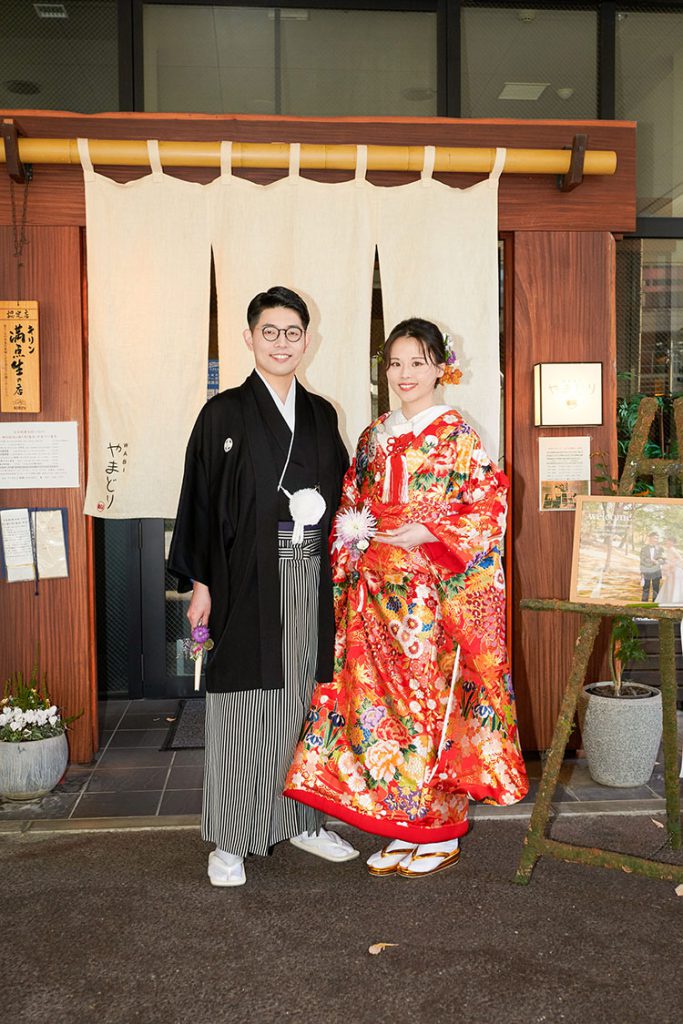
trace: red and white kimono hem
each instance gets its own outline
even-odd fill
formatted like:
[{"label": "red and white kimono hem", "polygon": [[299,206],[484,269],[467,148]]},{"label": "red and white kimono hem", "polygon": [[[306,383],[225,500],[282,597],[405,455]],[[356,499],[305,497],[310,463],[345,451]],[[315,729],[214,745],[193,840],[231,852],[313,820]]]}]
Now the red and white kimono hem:
[{"label": "red and white kimono hem", "polygon": [[327,815],[332,816],[363,831],[393,839],[398,839],[421,844],[444,842],[465,836],[470,826],[466,815],[463,820],[452,824],[428,827],[421,826],[417,823],[394,821],[388,818],[364,814],[326,798],[313,793],[288,789],[285,795]]}]

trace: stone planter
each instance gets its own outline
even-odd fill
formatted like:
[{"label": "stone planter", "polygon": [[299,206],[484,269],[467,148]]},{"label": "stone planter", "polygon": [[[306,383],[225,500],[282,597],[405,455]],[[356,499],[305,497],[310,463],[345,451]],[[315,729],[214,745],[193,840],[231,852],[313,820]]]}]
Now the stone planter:
[{"label": "stone planter", "polygon": [[621,788],[642,786],[647,783],[652,774],[662,735],[661,693],[658,689],[642,684],[629,683],[629,688],[642,692],[642,696],[613,698],[600,695],[600,690],[610,687],[610,683],[592,683],[584,688],[579,704],[579,718],[590,775],[599,784]]},{"label": "stone planter", "polygon": [[51,791],[56,785],[64,773],[68,760],[68,748],[66,733],[57,736],[26,742],[8,742],[0,741],[0,796],[10,800],[24,801],[38,799]]}]

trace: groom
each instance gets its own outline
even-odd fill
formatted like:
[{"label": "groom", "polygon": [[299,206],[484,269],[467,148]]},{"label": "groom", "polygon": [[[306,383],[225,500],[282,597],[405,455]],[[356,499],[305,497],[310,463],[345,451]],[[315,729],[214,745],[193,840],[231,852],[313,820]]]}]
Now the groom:
[{"label": "groom", "polygon": [[[661,586],[662,576],[662,564],[664,560],[659,535],[653,531],[648,534],[647,543],[642,546],[640,552],[640,567],[643,602],[656,601]],[[649,598],[650,589],[652,594]]]},{"label": "groom", "polygon": [[[208,625],[215,644],[206,671],[206,738],[202,836],[217,846],[209,856],[208,875],[213,886],[233,886],[245,883],[244,858],[249,854],[266,855],[274,844],[288,838],[295,846],[331,861],[350,861],[359,853],[335,833],[322,829],[320,814],[281,795],[315,682],[332,679],[334,638],[332,587],[327,541],[349,459],[338,431],[336,413],[328,401],[305,390],[294,376],[309,343],[309,312],[302,298],[285,287],[275,287],[256,295],[249,305],[244,340],[254,358],[255,370],[241,386],[219,393],[202,409],[189,442],[179,506],[168,562],[170,570],[179,577],[179,589],[193,589],[187,616],[192,626]],[[302,501],[315,507],[296,528]]]}]

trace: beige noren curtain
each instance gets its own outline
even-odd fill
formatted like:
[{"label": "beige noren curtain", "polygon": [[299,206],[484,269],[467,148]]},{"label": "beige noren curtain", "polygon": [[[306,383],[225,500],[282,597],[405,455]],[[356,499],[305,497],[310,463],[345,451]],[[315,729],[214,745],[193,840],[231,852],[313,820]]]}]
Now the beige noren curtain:
[{"label": "beige noren curtain", "polygon": [[122,185],[94,172],[85,139],[78,142],[85,177],[89,308],[90,433],[86,513],[109,518],[175,516],[186,443],[197,414],[206,398],[211,246],[216,264],[221,389],[241,384],[254,365],[242,338],[248,301],[258,292],[280,283],[300,293],[310,306],[312,342],[299,375],[306,386],[330,399],[338,410],[342,433],[351,449],[371,417],[369,357],[374,246],[378,246],[386,331],[410,315],[434,320],[454,340],[465,376],[460,387],[447,390],[446,398],[477,428],[490,455],[498,455],[499,405],[497,211],[498,180],[506,152],[500,149],[490,177],[463,191],[433,180],[434,147],[425,147],[425,166],[419,182],[381,189],[366,181],[367,148],[359,145],[355,178],[338,184],[321,183],[299,176],[299,144],[291,145],[289,176],[264,187],[231,173],[231,142],[221,143],[221,176],[206,187],[163,174],[155,141],[147,143],[153,173]]},{"label": "beige noren curtain", "polygon": [[155,140],[148,143],[152,174],[123,185],[94,172],[85,139],[78,140],[85,181],[87,238],[90,411],[88,474],[85,513],[106,518],[173,517],[176,513],[185,448],[191,428],[207,394],[210,256],[204,187],[163,174]]},{"label": "beige noren curtain", "polygon": [[463,373],[461,384],[445,389],[445,402],[456,407],[477,430],[489,455],[496,460],[499,453],[500,387],[498,276],[498,182],[505,160],[505,149],[497,149],[495,165],[489,177],[464,190],[452,188],[432,178],[435,150],[425,146],[425,165],[420,180],[408,184],[378,190],[378,246],[385,327],[387,334],[396,323],[408,317],[419,316],[434,321],[454,342]]},{"label": "beige noren curtain", "polygon": [[285,285],[302,295],[310,309],[312,342],[298,374],[305,386],[331,400],[338,411],[343,436],[350,446],[355,446],[358,435],[371,419],[369,345],[375,239],[373,188],[365,179],[366,147],[359,146],[356,178],[337,184],[322,183],[299,177],[299,144],[290,146],[290,175],[264,187],[231,174],[230,143],[222,143],[222,175],[208,186],[217,284],[221,389],[239,384],[253,367],[253,358],[242,341],[247,304],[255,294],[274,285]]}]

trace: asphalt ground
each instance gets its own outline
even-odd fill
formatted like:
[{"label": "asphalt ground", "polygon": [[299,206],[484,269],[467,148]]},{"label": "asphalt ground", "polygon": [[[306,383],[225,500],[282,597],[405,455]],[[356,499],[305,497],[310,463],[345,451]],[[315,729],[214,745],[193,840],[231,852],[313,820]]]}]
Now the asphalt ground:
[{"label": "asphalt ground", "polygon": [[[282,842],[270,857],[247,860],[247,885],[232,889],[211,888],[205,875],[208,849],[195,829],[100,832],[13,833],[0,836],[3,935],[0,1007],[7,1022],[51,1024],[268,1024],[285,1021],[319,1024],[594,1024],[679,1024],[683,1016],[683,901],[672,884],[622,872],[541,859],[527,887],[512,884],[526,822],[479,821],[464,842],[460,864],[429,879],[371,878],[362,859],[379,846],[375,838],[344,828],[344,835],[361,848],[361,860],[333,866]],[[661,848],[665,833],[647,816],[614,815],[559,820],[552,829],[555,837],[683,863],[683,857]],[[377,956],[368,952],[370,945],[395,942]]]}]

